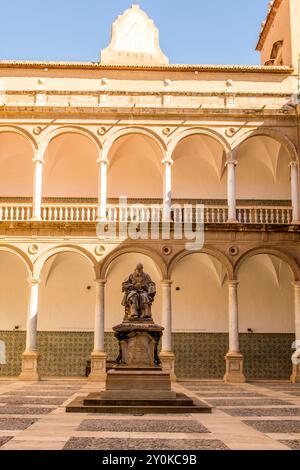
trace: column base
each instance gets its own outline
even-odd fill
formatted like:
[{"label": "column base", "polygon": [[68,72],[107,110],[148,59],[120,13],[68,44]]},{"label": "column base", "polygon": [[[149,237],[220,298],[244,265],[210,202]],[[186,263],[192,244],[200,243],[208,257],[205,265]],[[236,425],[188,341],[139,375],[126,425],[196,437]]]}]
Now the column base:
[{"label": "column base", "polygon": [[225,222],[230,223],[239,223],[239,221],[235,218],[230,218]]},{"label": "column base", "polygon": [[224,382],[227,383],[245,383],[246,381],[245,377],[243,373],[243,356],[241,353],[237,352],[228,352],[225,357],[226,367],[226,372],[224,376]]},{"label": "column base", "polygon": [[91,372],[88,378],[89,381],[100,382],[105,382],[106,380],[106,362],[107,356],[105,352],[101,351],[93,351],[91,354]]},{"label": "column base", "polygon": [[160,360],[161,362],[162,370],[170,373],[170,378],[172,382],[176,382],[177,379],[175,373],[175,356],[173,352],[169,351],[161,351],[159,355]]},{"label": "column base", "polygon": [[[292,373],[290,379],[291,383],[300,383],[300,351],[296,351],[293,356],[292,358],[293,362],[293,366]],[[298,364],[296,363],[297,361],[298,363]]]},{"label": "column base", "polygon": [[19,380],[26,381],[39,381],[40,377],[38,373],[38,359],[39,355],[37,352],[31,351],[25,351],[22,355],[22,371],[20,375],[19,376]]},{"label": "column base", "polygon": [[30,218],[30,221],[33,222],[37,222],[42,221],[42,218],[37,216],[34,216]]}]

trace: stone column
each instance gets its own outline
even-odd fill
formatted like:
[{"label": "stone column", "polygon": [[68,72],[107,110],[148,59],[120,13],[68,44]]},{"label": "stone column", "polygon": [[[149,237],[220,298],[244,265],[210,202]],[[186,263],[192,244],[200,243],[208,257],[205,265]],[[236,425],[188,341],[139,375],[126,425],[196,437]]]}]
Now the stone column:
[{"label": "stone column", "polygon": [[165,158],[162,162],[164,166],[163,185],[163,208],[162,221],[165,222],[169,222],[170,220],[171,209],[172,199],[172,170],[173,160],[169,158]]},{"label": "stone column", "polygon": [[228,222],[232,223],[237,222],[236,211],[236,169],[237,161],[233,160],[228,160],[226,166],[227,164],[227,188],[228,210]]},{"label": "stone column", "polygon": [[107,196],[107,169],[109,161],[106,157],[102,155],[97,161],[99,165],[98,191],[98,207],[97,220],[101,221],[105,221],[107,217],[106,218]]},{"label": "stone column", "polygon": [[164,328],[162,339],[162,349],[160,354],[160,358],[163,370],[170,372],[170,376],[172,381],[176,381],[175,370],[175,356],[172,350],[172,312],[171,289],[173,281],[167,280],[161,281],[162,291],[162,325]]},{"label": "stone column", "polygon": [[25,351],[22,356],[22,371],[19,377],[21,381],[22,380],[27,380],[32,381],[39,380],[38,367],[37,337],[37,327],[38,305],[39,291],[40,279],[36,279],[30,278],[29,280],[30,288],[30,292],[28,314],[27,319],[26,342],[26,347]]},{"label": "stone column", "polygon": [[293,160],[290,164],[291,172],[291,196],[293,212],[293,216],[292,223],[300,223],[299,197],[299,167],[298,162],[294,161]]},{"label": "stone column", "polygon": [[33,196],[32,219],[30,220],[37,221],[41,221],[41,212],[42,190],[42,186],[43,170],[44,160],[41,154],[37,153],[37,155],[32,159],[35,164],[34,171],[34,181]]},{"label": "stone column", "polygon": [[229,350],[225,357],[226,367],[226,372],[224,377],[224,381],[228,383],[240,383],[245,382],[245,378],[243,372],[243,357],[239,349],[239,336],[238,313],[238,281],[234,280],[228,281],[229,293]]},{"label": "stone column", "polygon": [[296,350],[292,357],[293,368],[291,378],[291,383],[300,383],[300,281],[298,281],[293,284],[294,288],[294,300],[295,322],[295,330]]},{"label": "stone column", "polygon": [[91,373],[88,380],[95,381],[99,381],[101,382],[106,380],[106,360],[107,356],[105,352],[104,343],[104,331],[105,309],[105,288],[106,280],[102,279],[96,279],[95,282],[96,289],[95,310],[95,318],[94,341],[94,349],[91,355]]}]

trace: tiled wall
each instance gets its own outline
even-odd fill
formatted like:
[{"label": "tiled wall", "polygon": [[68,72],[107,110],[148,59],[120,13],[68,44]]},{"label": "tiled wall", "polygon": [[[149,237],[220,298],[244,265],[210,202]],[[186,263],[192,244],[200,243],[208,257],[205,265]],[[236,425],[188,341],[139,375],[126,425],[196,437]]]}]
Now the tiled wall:
[{"label": "tiled wall", "polygon": [[[174,333],[173,338],[173,344],[176,357],[176,373],[179,378],[213,378],[218,379],[223,377],[225,370],[224,357],[228,349],[228,335],[224,333]],[[84,376],[87,361],[93,348],[93,332],[38,332],[38,349],[40,354],[39,365],[39,370],[42,376]],[[294,340],[294,334],[250,334],[240,334],[241,351],[244,355],[244,364],[246,377],[250,379],[288,379],[291,373],[291,345]],[[0,340],[4,341],[6,345],[7,365],[0,365],[0,375],[17,376],[21,370],[21,355],[25,348],[25,332],[11,331],[0,331]],[[118,349],[113,333],[105,333],[105,347],[110,361],[116,358]]]}]

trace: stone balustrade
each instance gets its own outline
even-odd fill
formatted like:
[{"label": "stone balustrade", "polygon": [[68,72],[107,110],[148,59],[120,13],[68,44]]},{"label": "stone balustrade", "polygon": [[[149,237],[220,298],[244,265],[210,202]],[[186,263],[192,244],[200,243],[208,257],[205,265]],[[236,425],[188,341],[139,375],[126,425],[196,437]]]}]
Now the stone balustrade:
[{"label": "stone balustrade", "polygon": [[[77,222],[92,223],[97,221],[97,204],[66,204],[54,203],[52,204],[42,204],[41,211],[41,222]],[[206,224],[223,224],[227,223],[228,217],[228,209],[226,205],[205,205],[203,210],[202,206],[190,205],[182,207],[174,201],[174,206],[171,211],[171,223],[188,223],[203,222]],[[257,224],[284,225],[291,224],[292,220],[292,208],[289,206],[237,206],[237,221],[241,224]],[[144,205],[133,204],[127,206],[108,204],[106,209],[107,221],[112,222],[162,222],[162,205],[158,204]],[[27,222],[31,220],[32,216],[32,207],[30,203],[23,204],[13,203],[0,203],[0,222]]]}]

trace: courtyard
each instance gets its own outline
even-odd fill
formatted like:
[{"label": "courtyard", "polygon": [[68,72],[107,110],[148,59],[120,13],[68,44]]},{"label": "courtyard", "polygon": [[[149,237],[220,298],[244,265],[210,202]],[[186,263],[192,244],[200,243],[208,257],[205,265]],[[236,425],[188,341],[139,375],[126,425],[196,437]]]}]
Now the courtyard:
[{"label": "courtyard", "polygon": [[253,382],[235,385],[230,385],[217,381],[181,381],[173,384],[173,389],[194,398],[199,398],[213,406],[212,414],[124,415],[72,413],[65,413],[65,406],[76,397],[104,388],[104,384],[92,383],[82,379],[65,379],[44,380],[39,382],[25,382],[4,379],[0,380],[0,450],[168,450],[300,450],[300,384],[291,384],[285,381],[261,382]]}]

